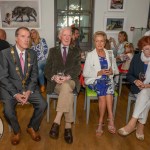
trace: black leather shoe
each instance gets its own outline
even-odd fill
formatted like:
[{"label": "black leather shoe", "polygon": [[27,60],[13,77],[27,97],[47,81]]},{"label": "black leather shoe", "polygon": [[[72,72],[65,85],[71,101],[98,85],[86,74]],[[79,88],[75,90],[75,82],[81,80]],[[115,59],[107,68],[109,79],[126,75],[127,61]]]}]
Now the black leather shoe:
[{"label": "black leather shoe", "polygon": [[58,139],[59,135],[59,124],[55,123],[54,122],[49,133],[50,137],[54,139]]},{"label": "black leather shoe", "polygon": [[64,136],[65,141],[69,144],[71,144],[73,141],[72,131],[70,127],[69,129],[65,129]]}]

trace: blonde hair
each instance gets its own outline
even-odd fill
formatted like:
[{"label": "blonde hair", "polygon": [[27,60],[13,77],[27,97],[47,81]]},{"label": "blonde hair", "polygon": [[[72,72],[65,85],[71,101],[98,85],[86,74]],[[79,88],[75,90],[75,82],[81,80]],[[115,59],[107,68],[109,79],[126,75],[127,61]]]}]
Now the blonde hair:
[{"label": "blonde hair", "polygon": [[130,49],[130,53],[132,53],[133,55],[134,51],[134,47],[132,43],[127,43],[129,42],[125,43],[124,48],[129,47]]},{"label": "blonde hair", "polygon": [[40,42],[40,38],[41,40],[39,33],[36,29],[31,29],[30,33],[32,31],[34,31],[36,34],[36,38],[34,40],[31,36],[31,40],[30,43],[32,47],[32,42],[36,44],[35,45],[39,44]]},{"label": "blonde hair", "polygon": [[98,36],[103,36],[103,37],[105,41],[106,44],[106,42],[107,36],[105,32],[101,31],[98,31],[94,33],[93,37],[93,41],[95,41],[95,38]]}]

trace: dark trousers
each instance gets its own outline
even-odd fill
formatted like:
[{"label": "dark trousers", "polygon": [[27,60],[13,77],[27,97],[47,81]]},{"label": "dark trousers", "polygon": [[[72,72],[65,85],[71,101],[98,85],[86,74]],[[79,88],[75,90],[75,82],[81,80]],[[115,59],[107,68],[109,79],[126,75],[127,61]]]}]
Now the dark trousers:
[{"label": "dark trousers", "polygon": [[[28,102],[32,104],[34,108],[34,111],[30,121],[28,125],[29,129],[31,127],[36,131],[38,131],[43,115],[44,111],[46,110],[47,104],[44,100],[40,93],[37,91],[34,92],[36,93],[32,93],[29,98],[28,101]],[[6,99],[1,101],[4,103],[4,114],[6,118],[6,119],[11,126],[14,132],[14,133],[18,133],[20,130],[20,128],[16,114],[15,108],[17,103],[17,100],[13,98],[11,99]]]}]

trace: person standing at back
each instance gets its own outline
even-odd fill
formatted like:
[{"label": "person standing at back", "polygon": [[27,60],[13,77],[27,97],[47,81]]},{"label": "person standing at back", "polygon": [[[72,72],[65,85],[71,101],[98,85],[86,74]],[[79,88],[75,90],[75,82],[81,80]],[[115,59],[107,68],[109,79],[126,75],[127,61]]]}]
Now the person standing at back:
[{"label": "person standing at back", "polygon": [[79,30],[79,29],[75,27],[72,27],[72,37],[71,44],[77,48],[81,49],[80,48],[79,41],[79,35],[80,37]]},{"label": "person standing at back", "polygon": [[65,123],[64,138],[67,143],[70,144],[73,142],[72,130],[71,129],[71,124],[73,121],[73,107],[74,97],[73,92],[76,87],[78,93],[80,89],[80,85],[78,77],[80,73],[81,68],[80,67],[80,53],[78,49],[76,47],[70,46],[71,38],[72,35],[71,28],[67,27],[63,27],[65,28],[61,28],[58,36],[60,40],[60,45],[50,49],[45,68],[45,76],[47,80],[47,93],[50,94],[54,92],[59,93],[57,107],[56,109],[57,113],[52,126],[49,134],[51,138],[57,139],[59,136],[59,128],[62,116],[64,115],[65,119]]}]

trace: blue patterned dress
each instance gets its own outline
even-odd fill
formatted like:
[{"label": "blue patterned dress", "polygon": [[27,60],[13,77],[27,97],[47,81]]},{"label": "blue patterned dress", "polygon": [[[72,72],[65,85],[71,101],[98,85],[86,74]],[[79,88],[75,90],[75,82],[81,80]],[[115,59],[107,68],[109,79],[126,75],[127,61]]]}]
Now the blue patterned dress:
[{"label": "blue patterned dress", "polygon": [[[102,75],[100,79],[96,79],[94,83],[87,86],[89,87],[89,88],[95,91],[96,91],[97,95],[97,96],[101,96],[112,95],[114,94],[114,91],[113,84],[110,79],[109,76],[105,75]],[[100,57],[99,55],[99,60],[101,68],[102,69],[107,69],[108,67],[108,63],[105,57]]]},{"label": "blue patterned dress", "polygon": [[44,73],[44,69],[46,64],[46,61],[48,53],[48,47],[46,42],[44,38],[41,38],[39,44],[35,45],[35,43],[32,43],[32,45],[31,50],[32,48],[35,52],[36,50],[37,55],[38,67],[38,77],[40,85],[44,85],[45,83]]},{"label": "blue patterned dress", "polygon": [[38,61],[42,61],[47,59],[48,51],[48,47],[46,42],[44,38],[41,38],[40,41],[40,43],[36,45],[34,44],[36,43],[32,43],[31,49],[32,49],[37,52],[37,59]]}]

